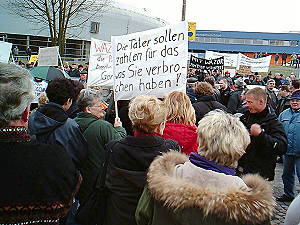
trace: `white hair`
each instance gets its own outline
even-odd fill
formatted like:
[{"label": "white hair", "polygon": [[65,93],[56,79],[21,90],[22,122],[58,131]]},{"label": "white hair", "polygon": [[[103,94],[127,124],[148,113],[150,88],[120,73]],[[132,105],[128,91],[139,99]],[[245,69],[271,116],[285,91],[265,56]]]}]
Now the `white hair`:
[{"label": "white hair", "polygon": [[20,119],[21,116],[25,110],[31,103],[34,98],[34,90],[32,78],[28,70],[24,69],[12,64],[8,64],[0,63],[0,127],[7,126],[13,121]]},{"label": "white hair", "polygon": [[197,128],[198,136],[198,143],[199,141],[198,153],[203,156],[207,159],[218,163],[225,166],[235,167],[237,166],[237,162],[244,153],[246,149],[250,142],[250,138],[249,134],[247,130],[241,121],[237,118],[229,114],[219,110],[220,111],[215,110],[207,114],[204,118],[199,121],[198,130]]},{"label": "white hair", "polygon": [[80,110],[85,111],[83,110],[87,107],[93,106],[95,103],[103,101],[102,98],[101,93],[99,90],[93,89],[82,89],[79,94],[77,100],[77,104]]}]

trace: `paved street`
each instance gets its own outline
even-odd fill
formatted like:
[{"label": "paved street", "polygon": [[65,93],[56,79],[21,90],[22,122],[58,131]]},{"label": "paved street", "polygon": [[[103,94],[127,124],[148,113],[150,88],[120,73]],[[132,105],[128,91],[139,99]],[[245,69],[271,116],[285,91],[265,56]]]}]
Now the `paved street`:
[{"label": "paved street", "polygon": [[[277,203],[274,215],[272,219],[272,225],[282,225],[284,224],[284,220],[287,209],[290,203],[286,203],[278,202]],[[277,164],[275,178],[271,183],[273,187],[273,193],[275,197],[282,195],[283,191],[283,185],[281,177],[282,173],[283,165],[281,164]]]}]

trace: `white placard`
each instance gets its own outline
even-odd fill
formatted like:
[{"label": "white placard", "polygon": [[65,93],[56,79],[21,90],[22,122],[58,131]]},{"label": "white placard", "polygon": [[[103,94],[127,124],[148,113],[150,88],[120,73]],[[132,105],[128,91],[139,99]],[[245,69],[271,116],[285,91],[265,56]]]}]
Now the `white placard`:
[{"label": "white placard", "polygon": [[271,59],[271,56],[268,56],[256,59],[250,58],[240,53],[238,55],[238,63],[237,67],[238,69],[240,65],[250,66],[252,72],[267,72],[269,71],[269,67]]},{"label": "white placard", "polygon": [[12,45],[12,43],[11,43],[0,41],[0,62],[4,63],[8,63],[11,51]]},{"label": "white placard", "polygon": [[31,102],[34,103],[38,103],[38,97],[39,97],[41,93],[45,92],[48,85],[48,83],[44,81],[39,82],[33,81],[34,85],[35,93],[35,99]]},{"label": "white placard", "polygon": [[180,22],[179,24],[127,35],[123,36],[118,36],[112,37],[113,62],[114,76],[114,88],[116,100],[128,100],[139,95],[154,95],[158,97],[164,97],[173,91],[181,91],[185,92],[186,88],[187,63],[188,51],[188,27],[187,22]]},{"label": "white placard", "polygon": [[94,39],[92,37],[91,41],[90,54],[89,69],[87,85],[90,86],[113,86],[113,76],[112,59],[111,42],[110,42]]},{"label": "white placard", "polygon": [[53,47],[39,48],[38,62],[38,66],[58,66],[58,46]]},{"label": "white placard", "polygon": [[213,59],[218,58],[223,56],[224,58],[224,66],[236,67],[237,66],[238,58],[238,54],[221,53],[212,51],[206,51],[205,54],[205,59]]}]

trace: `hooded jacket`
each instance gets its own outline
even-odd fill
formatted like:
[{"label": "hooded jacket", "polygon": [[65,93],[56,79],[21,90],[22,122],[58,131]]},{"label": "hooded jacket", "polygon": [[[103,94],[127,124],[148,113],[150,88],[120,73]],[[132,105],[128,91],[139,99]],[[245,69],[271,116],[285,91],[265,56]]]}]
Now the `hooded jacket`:
[{"label": "hooded jacket", "polygon": [[173,152],[169,152],[161,156],[156,158],[151,165],[147,174],[148,188],[145,189],[137,207],[136,216],[137,225],[167,225],[171,224],[198,225],[198,224],[205,225],[262,225],[270,224],[269,218],[274,210],[275,202],[273,199],[271,186],[263,179],[257,175],[247,175],[242,179],[238,177],[203,169],[192,164],[184,154]]},{"label": "hooded jacket", "polygon": [[82,134],[78,124],[72,119],[68,118],[67,113],[63,110],[61,106],[55,103],[49,102],[44,107],[40,108],[31,114],[29,118],[29,131],[31,135],[35,135],[37,140],[39,143],[54,144],[60,144],[65,148],[72,158],[77,168],[81,167],[85,159],[87,151],[87,143],[85,139]]},{"label": "hooded jacket", "polygon": [[197,127],[194,125],[186,125],[181,123],[177,123],[167,122],[164,131],[163,137],[167,139],[171,139],[177,141],[181,147],[181,151],[187,155],[188,155],[192,152],[197,152],[198,145],[197,138]]},{"label": "hooded jacket", "polygon": [[108,189],[108,193],[105,224],[108,225],[135,225],[135,213],[137,204],[145,186],[146,182],[146,175],[148,168],[153,160],[156,156],[171,149],[179,150],[178,144],[172,140],[166,140],[159,136],[151,136],[137,137],[127,136],[127,137],[118,141],[113,141],[109,143],[107,147],[110,152],[110,157],[108,163],[106,181],[106,185]]}]

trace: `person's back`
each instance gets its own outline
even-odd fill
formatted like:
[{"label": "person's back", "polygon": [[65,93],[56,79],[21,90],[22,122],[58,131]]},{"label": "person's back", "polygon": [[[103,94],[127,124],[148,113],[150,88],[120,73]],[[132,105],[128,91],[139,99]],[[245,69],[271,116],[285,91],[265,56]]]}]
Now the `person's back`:
[{"label": "person's back", "polygon": [[[235,175],[236,171],[237,160],[244,154],[247,146],[250,142],[250,138],[248,132],[239,119],[223,112],[215,112],[208,113],[200,122],[197,129],[199,145],[196,153],[192,153],[188,156],[177,152],[171,151],[163,154],[152,162],[147,173],[147,185],[140,199],[136,212],[136,220],[138,225],[169,225],[173,224],[196,225],[247,225],[251,224],[256,225],[269,225],[271,216],[275,205],[275,201],[272,197],[272,190],[270,185],[262,178],[257,175],[251,175],[241,178]],[[218,136],[216,139],[216,132]]]},{"label": "person's back", "polygon": [[172,140],[166,140],[161,137],[164,129],[163,125],[166,117],[164,105],[156,97],[146,96],[138,96],[130,103],[129,112],[129,116],[133,124],[135,131],[134,137],[128,136],[120,140],[110,142],[107,146],[110,156],[108,162],[106,181],[106,185],[108,189],[108,193],[105,224],[108,225],[119,225],[121,224],[132,225],[136,224],[134,216],[137,204],[146,183],[146,173],[150,164],[156,156],[171,149],[179,150],[178,144]]},{"label": "person's back", "polygon": [[[24,223],[32,221],[42,221],[38,224],[58,224],[59,218],[65,215],[72,204],[73,198],[79,187],[79,174],[66,151],[61,146],[57,145],[40,144],[33,140],[29,136],[25,138],[23,135],[18,135],[19,132],[12,131],[7,133],[5,138],[0,134],[0,167],[1,173],[0,177],[5,183],[1,189],[0,196],[1,201],[0,206],[0,224]],[[6,138],[11,135],[9,143]]]},{"label": "person's back", "polygon": [[195,111],[188,97],[184,92],[174,91],[167,96],[164,101],[166,107],[167,115],[167,120],[164,131],[163,136],[166,139],[171,139],[177,141],[181,147],[182,152],[188,155],[192,152],[196,152],[197,148],[198,148],[196,126],[195,127],[196,118]]},{"label": "person's back", "polygon": [[35,138],[30,136],[28,132],[28,119],[30,104],[34,97],[34,90],[32,80],[28,71],[12,65],[4,64],[0,64],[0,107],[2,110],[0,116],[0,178],[3,182],[0,194],[0,224],[52,224],[54,225],[59,224],[59,220],[66,215],[73,201],[73,198],[79,186],[81,178],[73,163],[71,158],[63,147],[55,144],[51,145],[38,143]]},{"label": "person's back", "polygon": [[87,144],[82,134],[78,124],[72,119],[68,118],[68,114],[66,112],[72,104],[73,91],[73,87],[69,80],[65,79],[57,79],[51,82],[50,82],[46,90],[47,97],[49,98],[49,102],[30,115],[29,122],[29,128],[30,134],[35,135],[38,142],[43,143],[50,143],[48,144],[58,143],[65,147],[68,152],[71,156],[74,162],[78,168],[80,168],[85,158],[87,150]]}]

